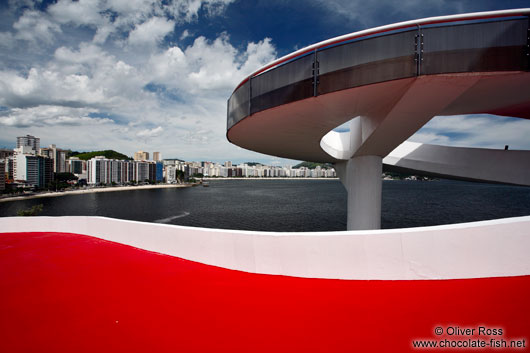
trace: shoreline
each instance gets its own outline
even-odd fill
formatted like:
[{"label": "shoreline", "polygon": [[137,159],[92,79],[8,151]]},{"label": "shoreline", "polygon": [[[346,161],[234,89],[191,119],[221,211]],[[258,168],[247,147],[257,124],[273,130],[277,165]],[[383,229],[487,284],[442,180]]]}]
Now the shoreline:
[{"label": "shoreline", "polygon": [[[130,186],[126,186],[104,187],[83,189],[54,192],[48,192],[32,195],[21,195],[4,197],[0,197],[0,203],[5,202],[26,200],[39,198],[54,197],[84,194],[106,192],[131,191],[136,190],[156,189],[165,188],[181,188],[199,186],[200,183],[193,184],[164,184],[152,185]],[[262,177],[214,177],[216,178],[203,177],[203,181],[228,180],[339,180],[339,178],[323,177],[318,178],[304,177],[272,177],[268,178]]]},{"label": "shoreline", "polygon": [[330,177],[327,178],[323,177],[316,178],[308,177],[205,177],[201,178],[195,178],[209,181],[216,180],[339,180],[339,178],[335,177],[334,178]]},{"label": "shoreline", "polygon": [[111,192],[123,191],[144,190],[148,189],[171,188],[177,188],[192,187],[194,184],[162,184],[160,185],[152,185],[130,186],[105,187],[75,190],[54,192],[46,192],[41,194],[22,196],[17,196],[0,198],[0,202],[4,202],[26,200],[38,198],[55,197],[70,195],[86,194],[90,193]]}]

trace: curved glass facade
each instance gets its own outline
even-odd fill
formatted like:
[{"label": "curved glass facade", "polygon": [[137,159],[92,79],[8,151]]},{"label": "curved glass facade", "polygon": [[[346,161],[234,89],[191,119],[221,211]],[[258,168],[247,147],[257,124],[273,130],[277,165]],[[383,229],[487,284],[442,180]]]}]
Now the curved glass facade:
[{"label": "curved glass facade", "polygon": [[450,22],[412,26],[345,40],[339,43],[321,46],[250,78],[236,89],[228,101],[227,130],[245,117],[261,111],[288,103],[336,91],[375,83],[423,75],[451,73],[501,71],[527,71],[530,66],[530,33],[528,16],[515,16]]}]

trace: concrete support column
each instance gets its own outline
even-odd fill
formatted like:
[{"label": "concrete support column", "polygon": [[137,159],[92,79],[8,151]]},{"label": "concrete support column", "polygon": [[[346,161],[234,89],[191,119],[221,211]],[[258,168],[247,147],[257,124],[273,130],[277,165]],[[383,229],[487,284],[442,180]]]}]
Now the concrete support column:
[{"label": "concrete support column", "polygon": [[382,158],[379,156],[359,156],[351,158],[346,164],[346,170],[341,179],[348,193],[347,230],[353,230],[381,229],[381,222],[382,168]]}]

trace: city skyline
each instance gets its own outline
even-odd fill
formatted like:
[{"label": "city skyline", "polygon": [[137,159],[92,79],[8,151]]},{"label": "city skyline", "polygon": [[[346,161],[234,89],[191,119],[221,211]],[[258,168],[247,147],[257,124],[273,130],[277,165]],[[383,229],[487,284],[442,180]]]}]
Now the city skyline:
[{"label": "city skyline", "polygon": [[[13,148],[16,136],[40,135],[42,147],[54,144],[64,149],[87,151],[110,149],[132,156],[137,150],[160,151],[164,157],[188,160],[206,160],[220,163],[228,159],[238,163],[251,161],[272,165],[296,164],[296,162],[244,150],[226,141],[226,102],[233,90],[244,77],[268,62],[295,50],[327,38],[376,26],[422,17],[523,7],[527,4],[523,1],[440,1],[426,3],[412,0],[396,3],[389,1],[371,2],[310,0],[301,8],[295,1],[276,1],[249,3],[227,0],[193,1],[136,1],[133,9],[117,0],[102,2],[84,0],[73,2],[60,0],[56,2],[10,2],[0,4],[3,21],[0,28],[0,126],[3,130],[0,147]],[[529,149],[530,122],[508,118],[481,115],[435,118],[412,137],[412,141],[447,145],[494,148]]]},{"label": "city skyline", "polygon": [[233,165],[231,161],[226,161],[222,164],[208,161],[186,161],[178,159],[161,159],[161,152],[153,151],[151,159],[149,152],[141,151],[134,152],[134,159],[113,151],[96,151],[86,154],[64,150],[53,144],[48,147],[40,147],[40,138],[32,135],[16,137],[16,149],[0,149],[0,191],[19,192],[24,188],[34,190],[57,189],[58,184],[62,182],[61,188],[74,185],[78,187],[88,186],[142,185],[148,183],[180,184],[193,178],[213,177],[230,178],[239,177],[248,178],[335,178],[337,172],[329,165],[314,165],[310,168],[302,164],[295,166],[273,166],[257,163],[241,163]]}]

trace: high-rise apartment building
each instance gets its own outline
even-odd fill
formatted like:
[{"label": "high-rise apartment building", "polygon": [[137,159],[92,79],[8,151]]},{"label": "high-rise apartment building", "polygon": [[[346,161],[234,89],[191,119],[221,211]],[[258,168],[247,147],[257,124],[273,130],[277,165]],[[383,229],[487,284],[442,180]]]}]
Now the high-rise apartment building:
[{"label": "high-rise apartment building", "polygon": [[88,184],[111,184],[111,161],[102,156],[97,156],[87,161],[87,168]]},{"label": "high-rise apartment building", "polygon": [[145,161],[149,160],[149,152],[139,151],[134,153],[134,160],[139,161]]},{"label": "high-rise apartment building", "polygon": [[160,182],[161,182],[164,180],[163,169],[163,163],[159,162],[157,162],[156,165],[156,174],[155,181]]},{"label": "high-rise apartment building", "polygon": [[67,161],[67,172],[71,173],[78,177],[80,179],[86,179],[87,177],[86,169],[87,169],[86,165],[86,161],[82,160],[81,160],[77,157],[70,157]]},{"label": "high-rise apartment building", "polygon": [[47,148],[41,148],[39,153],[43,156],[48,157],[52,159],[54,164],[53,171],[56,173],[63,173],[67,171],[66,164],[66,152],[62,150],[57,148],[56,145],[52,144]]},{"label": "high-rise apartment building", "polygon": [[14,164],[14,181],[24,182],[29,185],[41,188],[48,186],[51,181],[53,181],[53,159],[42,156],[39,156],[23,152],[26,146],[22,146],[22,147],[15,149]]},{"label": "high-rise apartment building", "polygon": [[12,156],[5,159],[4,158],[5,164],[5,172],[6,182],[10,182],[14,180],[14,157]]},{"label": "high-rise apartment building", "polygon": [[68,171],[69,172],[73,174],[82,174],[84,169],[83,167],[84,161],[76,157],[72,157],[67,160],[68,169],[67,167]]},{"label": "high-rise apartment building", "polygon": [[0,149],[0,160],[4,160],[5,159],[13,156],[14,154],[14,150],[12,149]]},{"label": "high-rise apartment building", "polygon": [[153,181],[157,180],[162,182],[163,178],[163,164],[150,162],[140,161],[116,160],[107,159],[102,156],[98,156],[87,161],[87,180],[88,184],[109,184],[114,183],[119,184],[128,183],[134,181],[138,182]]},{"label": "high-rise apartment building", "polygon": [[136,163],[136,171],[135,180],[138,182],[144,182],[149,179],[149,163],[140,161]]},{"label": "high-rise apartment building", "polygon": [[5,190],[5,182],[6,178],[5,167],[5,162],[2,160],[0,160],[0,190]]},{"label": "high-rise apartment building", "polygon": [[35,137],[30,135],[26,135],[26,136],[17,137],[17,148],[19,148],[22,146],[30,146],[33,150],[35,155],[39,152],[40,148],[40,138]]},{"label": "high-rise apartment building", "polygon": [[158,162],[162,160],[161,153],[159,152],[153,152],[153,161]]}]

